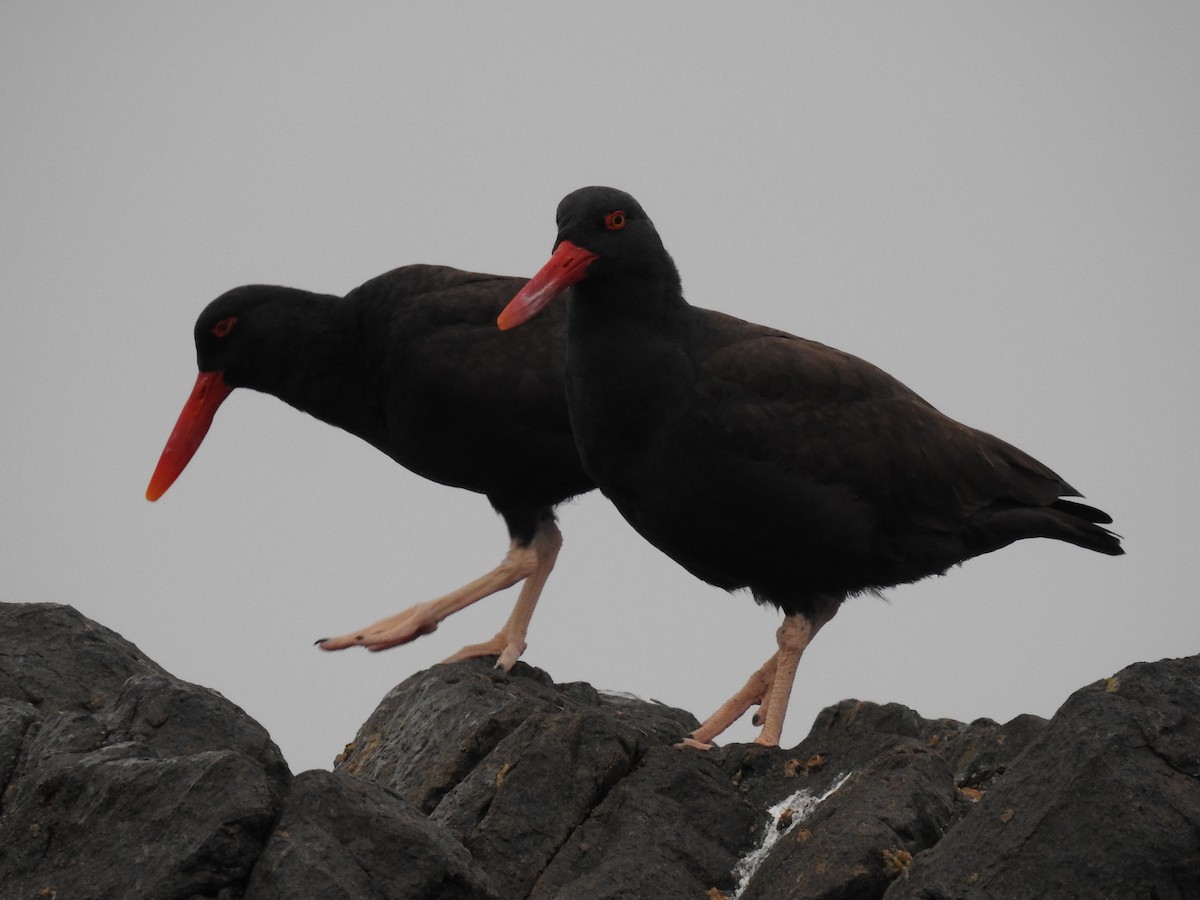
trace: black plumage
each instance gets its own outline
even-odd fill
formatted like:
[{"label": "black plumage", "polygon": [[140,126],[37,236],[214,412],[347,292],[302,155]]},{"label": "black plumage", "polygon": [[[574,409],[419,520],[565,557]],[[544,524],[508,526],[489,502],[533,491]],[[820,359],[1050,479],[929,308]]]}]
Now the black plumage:
[{"label": "black plumage", "polygon": [[436,482],[485,494],[504,519],[511,537],[510,553],[495,570],[457,591],[354,632],[320,642],[326,650],[358,645],[381,650],[432,631],[443,618],[473,601],[525,579],[515,616],[492,641],[466,648],[454,657],[500,654],[499,664],[508,669],[524,649],[525,629],[561,542],[552,508],[561,501],[592,489],[593,483],[581,469],[569,425],[564,394],[565,315],[556,315],[526,333],[501,334],[493,325],[497,314],[526,280],[414,264],[379,275],[341,298],[278,286],[252,285],[232,289],[209,304],[196,321],[195,338],[200,375],[146,493],[156,500],[182,471],[205,435],[217,408],[233,388],[244,387],[275,395],[296,408],[358,436],[410,470]]},{"label": "black plumage", "polygon": [[686,303],[677,270],[643,208],[625,192],[595,186],[570,193],[558,208],[558,238],[553,258],[514,299],[499,320],[502,329],[523,323],[569,286],[567,403],[584,468],[637,532],[698,577],[725,590],[744,588],[785,613],[778,653],[692,737],[705,744],[756,701],[766,722],[760,742],[777,743],[798,655],[847,596],[920,579],[1023,538],[1048,537],[1111,555],[1123,553],[1104,513],[1071,499],[1079,493],[1051,470],[1009,443],[950,419],[882,370],[846,352]]}]

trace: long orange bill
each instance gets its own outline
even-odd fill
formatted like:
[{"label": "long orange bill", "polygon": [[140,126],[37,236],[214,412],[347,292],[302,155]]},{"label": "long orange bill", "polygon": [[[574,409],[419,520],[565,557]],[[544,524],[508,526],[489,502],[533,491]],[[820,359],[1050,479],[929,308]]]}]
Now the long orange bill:
[{"label": "long orange bill", "polygon": [[190,395],[167,442],[146,491],[146,498],[154,502],[169,488],[186,466],[203,440],[218,408],[233,389],[226,384],[220,371],[200,372]]},{"label": "long orange bill", "polygon": [[599,256],[564,239],[558,245],[551,258],[502,311],[496,322],[500,329],[507,330],[524,323],[533,317],[566,288],[584,278],[588,267]]}]

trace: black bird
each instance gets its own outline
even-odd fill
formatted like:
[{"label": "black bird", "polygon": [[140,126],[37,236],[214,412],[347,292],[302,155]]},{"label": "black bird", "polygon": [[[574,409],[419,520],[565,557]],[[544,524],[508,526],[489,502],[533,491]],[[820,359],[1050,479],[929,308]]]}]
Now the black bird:
[{"label": "black bird", "polygon": [[697,577],[726,590],[748,588],[758,602],[776,605],[786,616],[777,634],[778,652],[685,743],[704,747],[756,702],[762,727],[757,743],[777,745],[800,655],[847,597],[924,578],[1023,538],[1047,537],[1113,556],[1123,552],[1104,512],[1065,498],[1081,495],[1054,472],[1012,445],[946,417],[898,381],[866,361],[815,342],[686,303],[678,272],[651,221],[633,196],[611,188],[589,187],[570,193],[557,208],[558,237],[552,258],[517,295],[497,321],[503,330],[526,322],[571,284],[568,320],[567,394],[570,416],[584,469],[641,535]]},{"label": "black bird", "polygon": [[554,316],[526,333],[500,334],[494,318],[526,279],[466,272],[446,267],[413,264],[379,275],[341,298],[278,286],[253,285],[234,288],[211,302],[199,316],[194,331],[200,373],[145,493],[152,502],[164,493],[186,466],[206,434],[216,410],[234,388],[246,387],[274,395],[291,405],[363,439],[410,470],[433,481],[482,493],[505,520],[511,541],[507,556],[495,569],[455,591],[345,635],[317,642],[328,651],[357,645],[380,651],[431,632],[449,615],[486,596],[525,580],[511,617],[494,639],[464,648],[450,659],[498,655],[497,665],[508,670],[525,650],[528,624],[562,542],[553,506],[595,486],[581,468],[570,429],[564,394],[565,315]]}]

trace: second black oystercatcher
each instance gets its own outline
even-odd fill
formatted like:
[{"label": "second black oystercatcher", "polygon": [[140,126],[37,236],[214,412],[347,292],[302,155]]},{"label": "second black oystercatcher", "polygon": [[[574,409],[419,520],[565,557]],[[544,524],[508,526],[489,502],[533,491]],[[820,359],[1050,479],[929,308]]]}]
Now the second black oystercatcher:
[{"label": "second black oystercatcher", "polygon": [[571,284],[568,324],[567,404],[584,468],[639,533],[694,575],[725,590],[748,588],[758,602],[773,604],[786,615],[777,633],[778,651],[686,742],[702,748],[757,702],[761,744],[777,745],[799,660],[805,648],[849,596],[915,581],[1024,538],[1046,537],[1109,555],[1124,553],[1105,513],[1070,499],[1080,494],[1046,466],[1008,443],[949,419],[887,373],[856,357],[790,334],[692,306],[684,300],[678,272],[645,211],[629,194],[610,188],[590,187],[569,194],[557,208],[558,237],[552,258],[505,309],[498,323],[504,330],[528,321]]},{"label": "second black oystercatcher", "polygon": [[272,394],[299,409],[362,438],[405,467],[433,481],[485,494],[508,526],[511,549],[496,568],[459,589],[361,629],[318,642],[327,651],[359,645],[378,651],[431,632],[449,615],[490,594],[524,580],[513,614],[494,639],[460,649],[451,659],[498,655],[497,665],[508,670],[525,650],[527,627],[561,544],[553,506],[595,486],[581,468],[571,433],[564,395],[565,313],[524,334],[503,335],[495,329],[495,317],[526,279],[467,272],[442,266],[411,265],[375,277],[342,298],[283,287],[254,284],[233,289],[210,303],[197,319],[194,332],[200,374],[165,448],[145,495],[153,502],[171,486],[205,437],[217,409],[234,388],[245,387]]}]

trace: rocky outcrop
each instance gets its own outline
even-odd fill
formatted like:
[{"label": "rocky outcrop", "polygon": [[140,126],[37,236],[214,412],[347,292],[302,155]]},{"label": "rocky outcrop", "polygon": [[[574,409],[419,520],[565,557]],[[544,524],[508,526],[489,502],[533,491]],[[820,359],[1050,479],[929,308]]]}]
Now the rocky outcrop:
[{"label": "rocky outcrop", "polygon": [[3,898],[236,897],[254,867],[292,780],[284,760],[264,729],[217,693],[171,677],[129,643],[67,607],[0,605],[0,775],[4,781],[0,812],[0,894]]},{"label": "rocky outcrop", "polygon": [[471,900],[496,896],[466,849],[412,805],[370,781],[339,773],[315,770],[300,774],[293,782],[274,829],[252,873],[245,895],[260,900],[295,900],[299,898],[444,898],[448,900]]},{"label": "rocky outcrop", "polygon": [[1200,897],[1200,657],[1135,665],[1075,693],[1050,721],[1024,715],[1008,723],[926,720],[903,706],[847,701],[822,711],[806,740],[791,750],[732,745],[702,754],[669,746],[697,723],[683,711],[574,684],[556,685],[545,673],[521,663],[507,676],[482,661],[434,667],[405,681],[386,696],[332,770],[293,775],[263,729],[219,693],[175,679],[117,635],[63,606],[0,604],[0,898],[244,898],[489,898],[651,898],[778,900],[784,898]]},{"label": "rocky outcrop", "polygon": [[1200,660],[1196,658],[1137,664],[1073,694],[1014,764],[979,801],[978,806],[914,865],[908,879],[887,894],[888,898],[1016,897],[1035,885],[1044,897],[1147,898],[1200,898]]}]

